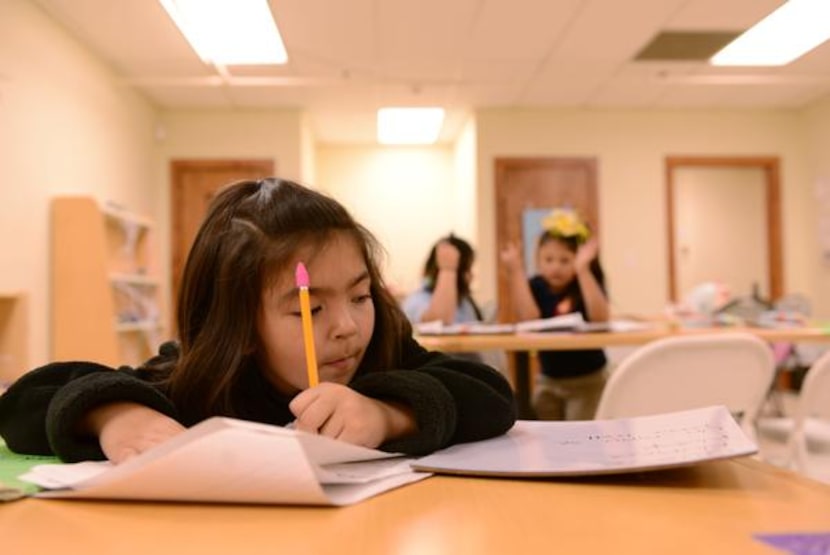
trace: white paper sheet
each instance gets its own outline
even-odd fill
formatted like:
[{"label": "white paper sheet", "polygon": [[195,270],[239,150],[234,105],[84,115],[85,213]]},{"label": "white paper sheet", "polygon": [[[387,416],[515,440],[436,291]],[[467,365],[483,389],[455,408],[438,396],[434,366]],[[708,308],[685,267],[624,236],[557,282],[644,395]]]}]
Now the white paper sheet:
[{"label": "white paper sheet", "polygon": [[428,477],[429,473],[415,472],[399,456],[281,427],[217,417],[205,421],[167,442],[119,465],[104,463],[84,463],[73,465],[39,465],[20,478],[48,488],[70,488],[43,492],[39,496],[52,497],[280,504],[338,505],[356,502],[386,490]]},{"label": "white paper sheet", "polygon": [[439,473],[527,477],[550,476],[573,476],[624,473],[689,465],[707,461],[749,455],[757,452],[757,445],[744,434],[725,406],[713,406],[694,410],[624,419],[581,421],[520,421],[505,435],[478,442],[456,445],[414,461],[412,466],[419,470]]}]

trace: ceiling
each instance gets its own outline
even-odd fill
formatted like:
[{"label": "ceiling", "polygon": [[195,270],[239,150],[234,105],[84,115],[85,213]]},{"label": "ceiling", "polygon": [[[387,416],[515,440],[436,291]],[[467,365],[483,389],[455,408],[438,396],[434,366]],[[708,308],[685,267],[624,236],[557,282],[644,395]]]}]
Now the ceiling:
[{"label": "ceiling", "polygon": [[201,62],[156,0],[32,0],[111,66],[115,73],[161,108],[258,108],[301,107],[308,112],[316,140],[326,143],[375,143],[375,109],[385,106],[444,106],[448,111],[441,140],[452,141],[473,109],[493,107],[672,108],[797,108],[830,92],[830,41],[785,68],[713,68],[703,60],[634,59],[658,34],[670,31],[742,32],[776,8],[781,0],[269,0],[290,57],[286,66],[217,68]]}]

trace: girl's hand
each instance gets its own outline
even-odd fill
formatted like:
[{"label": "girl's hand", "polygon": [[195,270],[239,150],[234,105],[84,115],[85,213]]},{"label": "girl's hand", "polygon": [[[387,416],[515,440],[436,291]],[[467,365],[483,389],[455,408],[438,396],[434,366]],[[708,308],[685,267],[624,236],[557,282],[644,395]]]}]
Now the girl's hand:
[{"label": "girl's hand", "polygon": [[436,265],[439,270],[457,271],[459,264],[460,253],[454,245],[448,241],[442,240],[436,245]]},{"label": "girl's hand", "polygon": [[574,260],[574,265],[577,272],[583,271],[589,269],[591,263],[597,256],[599,244],[596,238],[591,238],[579,247]]},{"label": "girl's hand", "polygon": [[410,411],[402,406],[373,399],[362,395],[344,385],[332,383],[323,383],[297,395],[289,404],[289,408],[296,417],[295,425],[296,429],[318,434],[371,448],[375,448],[390,439],[404,436],[416,430],[415,420]]},{"label": "girl's hand", "polygon": [[184,427],[173,419],[159,412],[140,404],[129,402],[119,402],[101,406],[90,412],[85,421],[85,430],[98,436],[101,447],[107,458],[114,463],[120,463],[184,431]]},{"label": "girl's hand", "polygon": [[515,243],[510,242],[499,252],[500,259],[507,269],[512,272],[520,268],[521,268],[521,259],[519,251]]}]

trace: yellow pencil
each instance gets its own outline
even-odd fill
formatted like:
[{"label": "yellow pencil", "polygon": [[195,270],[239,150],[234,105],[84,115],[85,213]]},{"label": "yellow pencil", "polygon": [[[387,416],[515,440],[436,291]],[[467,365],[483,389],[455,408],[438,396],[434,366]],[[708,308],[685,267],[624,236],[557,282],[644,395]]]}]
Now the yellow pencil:
[{"label": "yellow pencil", "polygon": [[318,373],[314,342],[313,330],[310,306],[309,290],[310,278],[304,265],[301,261],[297,266],[295,273],[295,281],[299,291],[300,306],[305,350],[308,379],[309,387],[315,387],[319,382]]}]

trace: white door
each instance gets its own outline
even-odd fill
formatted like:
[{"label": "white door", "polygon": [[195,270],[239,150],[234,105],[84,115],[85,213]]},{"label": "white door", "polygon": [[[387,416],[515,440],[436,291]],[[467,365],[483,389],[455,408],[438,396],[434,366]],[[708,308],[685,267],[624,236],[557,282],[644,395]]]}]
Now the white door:
[{"label": "white door", "polygon": [[751,167],[676,167],[674,171],[674,223],[676,274],[675,290],[681,300],[694,286],[707,281],[717,281],[726,284],[734,296],[750,295],[756,285],[761,298],[770,298],[768,270],[766,187],[764,169]]}]

